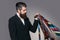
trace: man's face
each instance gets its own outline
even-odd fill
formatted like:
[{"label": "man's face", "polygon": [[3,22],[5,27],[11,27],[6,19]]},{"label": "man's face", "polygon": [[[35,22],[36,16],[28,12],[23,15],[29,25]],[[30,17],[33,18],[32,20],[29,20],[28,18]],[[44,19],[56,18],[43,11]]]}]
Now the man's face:
[{"label": "man's face", "polygon": [[22,7],[21,12],[21,14],[26,14],[27,11],[26,7]]},{"label": "man's face", "polygon": [[20,11],[20,17],[25,18],[26,18],[26,14],[27,10],[26,7],[22,7],[22,9]]}]

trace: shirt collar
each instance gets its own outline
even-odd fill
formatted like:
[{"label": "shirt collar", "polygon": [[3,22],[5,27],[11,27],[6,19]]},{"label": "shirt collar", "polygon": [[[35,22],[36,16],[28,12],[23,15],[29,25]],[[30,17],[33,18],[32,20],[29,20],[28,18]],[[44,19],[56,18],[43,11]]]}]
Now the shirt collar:
[{"label": "shirt collar", "polygon": [[24,19],[20,17],[19,13],[17,13],[17,15],[21,20],[23,24],[25,24],[24,21]]},{"label": "shirt collar", "polygon": [[19,18],[24,20],[24,19],[20,17],[19,13],[17,13],[17,15]]}]

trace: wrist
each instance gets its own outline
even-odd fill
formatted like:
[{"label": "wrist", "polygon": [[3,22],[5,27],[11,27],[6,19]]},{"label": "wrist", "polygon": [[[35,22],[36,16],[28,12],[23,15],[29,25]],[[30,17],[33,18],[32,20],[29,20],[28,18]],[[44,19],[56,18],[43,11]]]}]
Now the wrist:
[{"label": "wrist", "polygon": [[36,20],[38,20],[38,18],[33,18]]}]

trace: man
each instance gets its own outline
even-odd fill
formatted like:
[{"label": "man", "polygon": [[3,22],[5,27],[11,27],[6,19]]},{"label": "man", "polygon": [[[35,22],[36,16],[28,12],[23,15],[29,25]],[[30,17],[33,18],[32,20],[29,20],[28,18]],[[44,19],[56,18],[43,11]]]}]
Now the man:
[{"label": "man", "polygon": [[31,31],[35,33],[35,32],[37,28],[38,22],[37,17],[36,15],[34,20],[33,27],[31,24],[26,14],[27,10],[26,7],[28,6],[26,4],[22,2],[18,2],[17,4],[16,2],[16,11],[17,11],[15,15],[9,19],[9,29],[11,40],[31,40],[29,33],[29,31]]}]

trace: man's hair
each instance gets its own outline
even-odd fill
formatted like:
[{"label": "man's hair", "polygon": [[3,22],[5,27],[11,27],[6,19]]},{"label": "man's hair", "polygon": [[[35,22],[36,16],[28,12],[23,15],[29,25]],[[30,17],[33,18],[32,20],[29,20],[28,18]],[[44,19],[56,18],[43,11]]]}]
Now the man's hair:
[{"label": "man's hair", "polygon": [[17,2],[16,5],[16,10],[20,9],[21,11],[22,7],[27,7],[27,5],[23,2]]}]

